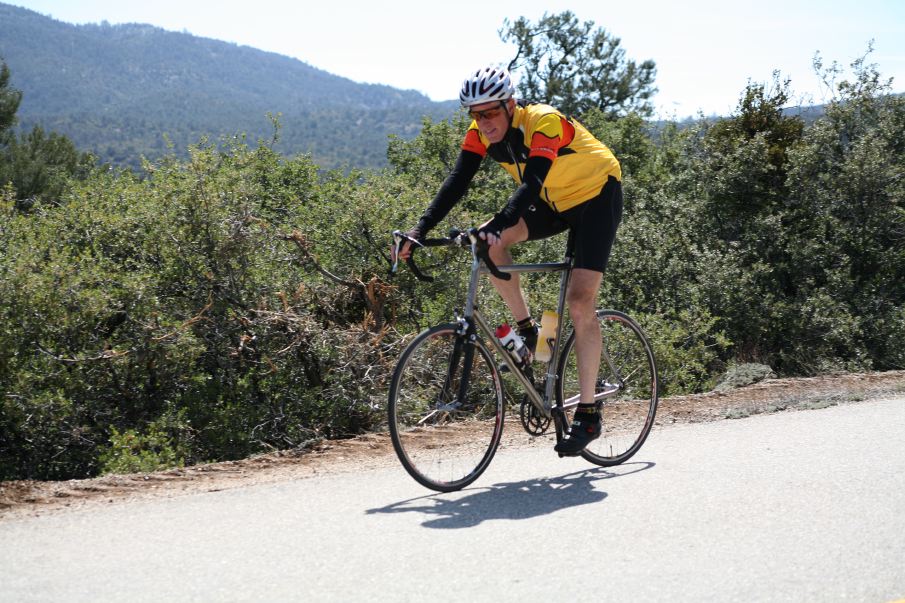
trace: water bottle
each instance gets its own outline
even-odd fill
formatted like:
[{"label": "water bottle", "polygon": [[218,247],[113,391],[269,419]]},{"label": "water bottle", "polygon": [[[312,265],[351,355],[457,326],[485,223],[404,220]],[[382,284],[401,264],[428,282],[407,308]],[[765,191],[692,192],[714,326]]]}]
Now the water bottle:
[{"label": "water bottle", "polygon": [[503,346],[513,357],[519,365],[522,365],[529,351],[523,341],[512,329],[508,323],[505,323],[496,328],[495,334]]},{"label": "water bottle", "polygon": [[539,362],[549,362],[552,356],[552,350],[551,345],[555,340],[559,317],[557,312],[548,310],[543,313],[541,321],[541,326],[538,338],[537,348],[535,354],[535,359]]}]

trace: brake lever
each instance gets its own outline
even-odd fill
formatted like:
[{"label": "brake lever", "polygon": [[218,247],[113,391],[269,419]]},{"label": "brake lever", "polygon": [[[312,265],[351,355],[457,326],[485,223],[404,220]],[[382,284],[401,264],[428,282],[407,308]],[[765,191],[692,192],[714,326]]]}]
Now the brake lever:
[{"label": "brake lever", "polygon": [[475,254],[480,258],[493,276],[501,280],[511,280],[512,274],[501,272],[489,256],[489,244],[479,236],[477,228],[470,228],[467,232],[468,237],[472,244],[475,250]]},{"label": "brake lever", "polygon": [[424,247],[420,242],[399,230],[393,230],[392,235],[394,240],[395,248],[394,259],[390,273],[395,274],[398,268],[399,254],[402,248],[403,244],[407,241],[419,247]]},{"label": "brake lever", "polygon": [[[412,237],[396,229],[392,234],[395,244],[394,262],[390,272],[391,276],[397,273],[398,266],[399,254],[403,245],[406,241],[410,242],[413,246],[420,247],[424,247],[424,244]],[[405,261],[413,273],[419,280],[427,282],[434,282],[433,278],[422,273],[414,262],[413,255],[415,248],[412,248],[412,253]]]}]

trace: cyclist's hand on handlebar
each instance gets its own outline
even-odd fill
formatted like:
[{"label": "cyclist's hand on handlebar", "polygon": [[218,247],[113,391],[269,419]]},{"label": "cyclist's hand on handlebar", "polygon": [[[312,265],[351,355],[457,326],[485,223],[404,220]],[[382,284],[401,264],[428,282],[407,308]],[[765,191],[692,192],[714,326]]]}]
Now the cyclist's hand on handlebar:
[{"label": "cyclist's hand on handlebar", "polygon": [[416,247],[423,247],[426,242],[422,237],[422,233],[416,228],[404,233],[397,230],[393,232],[393,246],[391,249],[391,254],[393,262],[390,271],[391,275],[396,273],[398,265],[399,259],[403,259],[418,279],[429,282],[433,281],[433,277],[428,276],[423,274],[414,262],[413,252]]},{"label": "cyclist's hand on handlebar", "polygon": [[490,223],[487,223],[478,230],[478,236],[483,240],[487,242],[488,246],[492,247],[501,243],[501,233],[494,227],[492,227]]},{"label": "cyclist's hand on handlebar", "polygon": [[405,238],[401,241],[401,245],[397,245],[395,241],[391,244],[391,258],[395,263],[397,260],[397,248],[398,250],[398,259],[405,260],[411,257],[413,241],[419,241],[422,237],[421,233],[416,229],[412,229],[407,232],[403,233]]}]

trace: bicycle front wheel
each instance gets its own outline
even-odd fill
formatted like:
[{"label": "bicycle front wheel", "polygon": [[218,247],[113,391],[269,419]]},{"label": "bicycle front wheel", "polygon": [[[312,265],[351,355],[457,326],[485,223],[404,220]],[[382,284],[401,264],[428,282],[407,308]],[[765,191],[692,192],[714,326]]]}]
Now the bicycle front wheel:
[{"label": "bicycle front wheel", "polygon": [[[611,466],[623,463],[635,454],[644,443],[653,425],[658,403],[658,377],[652,348],[640,326],[629,316],[613,310],[598,310],[597,314],[602,334],[602,354],[595,397],[602,403],[603,431],[600,437],[589,444],[582,454],[585,459],[600,466]],[[574,331],[566,340],[559,360],[557,394],[559,402],[572,411],[579,400],[579,384]]]},{"label": "bicycle front wheel", "polygon": [[457,333],[459,325],[447,324],[434,327],[418,335],[403,352],[393,374],[388,400],[388,422],[394,448],[403,466],[412,477],[427,488],[444,492],[461,489],[476,480],[490,463],[501,438],[503,422],[503,393],[498,373],[489,351],[479,339],[472,340]]}]

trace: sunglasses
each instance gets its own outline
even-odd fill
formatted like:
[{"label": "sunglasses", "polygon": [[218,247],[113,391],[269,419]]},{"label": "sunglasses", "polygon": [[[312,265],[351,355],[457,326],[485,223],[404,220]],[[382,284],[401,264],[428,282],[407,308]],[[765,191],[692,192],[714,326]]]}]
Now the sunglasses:
[{"label": "sunglasses", "polygon": [[503,111],[503,105],[502,104],[498,107],[478,111],[470,110],[469,113],[470,117],[476,121],[487,120],[492,120],[500,116]]}]

